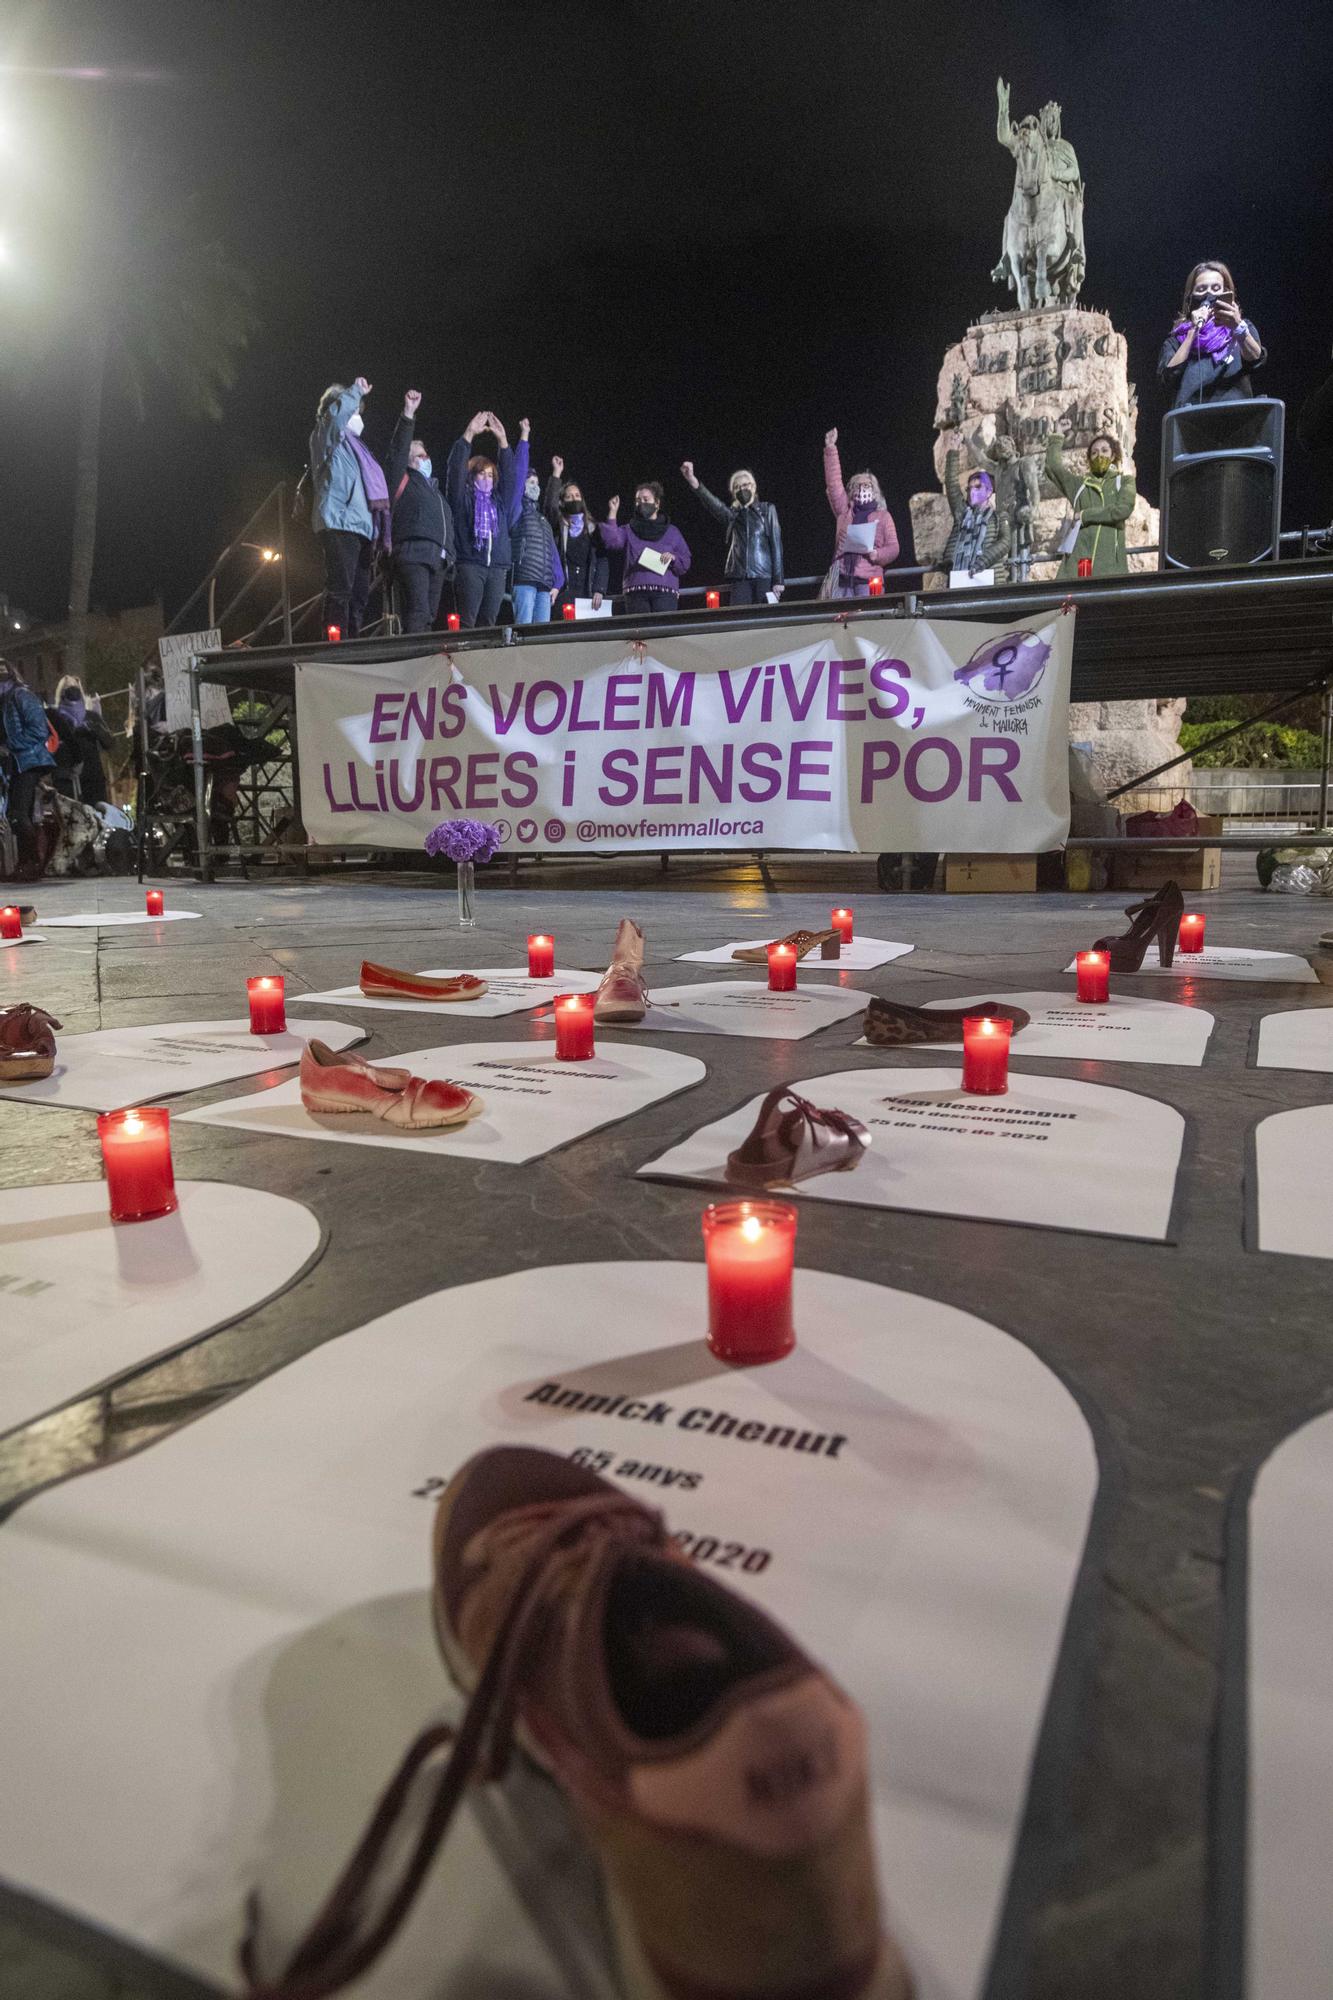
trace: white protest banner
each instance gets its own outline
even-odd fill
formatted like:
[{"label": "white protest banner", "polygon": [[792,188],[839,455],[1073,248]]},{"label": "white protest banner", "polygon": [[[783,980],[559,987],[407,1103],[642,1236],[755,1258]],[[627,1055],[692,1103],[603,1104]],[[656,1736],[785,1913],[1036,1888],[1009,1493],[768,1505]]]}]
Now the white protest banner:
[{"label": "white protest banner", "polygon": [[903,618],[712,632],[632,642],[614,632],[567,642],[546,640],[403,661],[297,663],[298,751],[306,825],[315,842],[416,849],[441,818],[463,815],[494,821],[511,852],[753,848],[1034,853],[1058,847],[1069,832],[1067,710],[1074,616],[1056,613],[1037,628]]},{"label": "white protest banner", "polygon": [[[221,650],[221,632],[214,628],[203,632],[167,635],[158,640],[158,649],[162,667],[165,698],[165,720],[169,730],[189,730],[191,726],[188,675],[188,663],[191,657],[205,652]],[[200,690],[201,723],[204,728],[228,725],[232,719],[226,689],[212,684],[202,684]]]}]

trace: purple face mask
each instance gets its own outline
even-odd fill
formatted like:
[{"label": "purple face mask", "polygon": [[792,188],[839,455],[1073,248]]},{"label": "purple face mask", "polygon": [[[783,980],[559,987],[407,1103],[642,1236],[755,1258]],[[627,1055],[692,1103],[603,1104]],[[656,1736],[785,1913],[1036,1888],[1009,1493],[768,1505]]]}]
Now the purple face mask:
[{"label": "purple face mask", "polygon": [[493,476],[489,473],[478,476],[475,483],[478,489],[484,493],[489,493],[493,486]]}]

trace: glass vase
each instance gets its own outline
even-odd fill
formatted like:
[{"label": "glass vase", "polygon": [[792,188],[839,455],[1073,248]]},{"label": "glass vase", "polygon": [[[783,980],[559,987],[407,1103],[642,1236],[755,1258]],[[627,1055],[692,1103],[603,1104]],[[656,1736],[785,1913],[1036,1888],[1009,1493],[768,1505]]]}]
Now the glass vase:
[{"label": "glass vase", "polygon": [[474,895],[475,885],[475,864],[471,859],[457,862],[458,923],[461,928],[469,929],[475,927]]}]

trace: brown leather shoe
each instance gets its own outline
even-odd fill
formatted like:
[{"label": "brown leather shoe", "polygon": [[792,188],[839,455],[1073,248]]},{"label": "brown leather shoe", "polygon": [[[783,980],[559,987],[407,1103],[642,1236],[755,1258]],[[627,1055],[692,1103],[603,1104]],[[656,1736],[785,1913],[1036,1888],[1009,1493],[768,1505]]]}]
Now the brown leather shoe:
[{"label": "brown leather shoe", "polygon": [[875,997],[871,999],[864,1020],[864,1036],[872,1045],[883,1046],[957,1042],[961,1038],[963,1019],[978,1016],[1009,1020],[1015,1033],[1030,1023],[1030,1015],[1020,1008],[993,1001],[988,1001],[954,1009],[916,1007]]},{"label": "brown leather shoe", "polygon": [[63,1024],[45,1011],[25,1001],[0,1009],[0,1081],[13,1082],[40,1080],[50,1076],[54,1067],[56,1048],[54,1031]]},{"label": "brown leather shoe", "polygon": [[766,1095],[753,1128],[743,1144],[727,1157],[727,1181],[757,1188],[802,1180],[827,1172],[846,1172],[855,1168],[873,1140],[868,1129],[848,1113],[818,1107],[785,1086],[778,1086]]},{"label": "brown leather shoe", "polygon": [[309,2000],[347,1987],[378,1957],[397,1929],[471,1782],[500,1776],[515,1737],[561,1787],[602,1865],[626,2000],[815,2000],[910,2000],[911,1981],[895,1944],[881,1929],[870,1824],[864,1722],[855,1705],[778,1624],[676,1549],[660,1514],[557,1453],[505,1445],[480,1452],[455,1475],[439,1504],[434,1533],[434,1620],[446,1667],[469,1701],[457,1732],[433,1726],[409,1750],[320,1914],[278,1977],[263,1977],[253,1924],[242,1955],[252,1995]]}]

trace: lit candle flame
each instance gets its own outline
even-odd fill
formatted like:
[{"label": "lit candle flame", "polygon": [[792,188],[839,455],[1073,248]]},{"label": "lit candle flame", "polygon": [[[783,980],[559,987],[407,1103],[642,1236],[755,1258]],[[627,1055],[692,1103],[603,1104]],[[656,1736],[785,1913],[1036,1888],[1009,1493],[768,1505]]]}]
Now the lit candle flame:
[{"label": "lit candle flame", "polygon": [[125,1116],[123,1128],[127,1134],[137,1135],[144,1129],[142,1120],[137,1113],[131,1110]]},{"label": "lit candle flame", "polygon": [[746,1217],[741,1226],[741,1234],[747,1242],[754,1243],[758,1241],[762,1233],[762,1225],[757,1217],[751,1215]]}]

